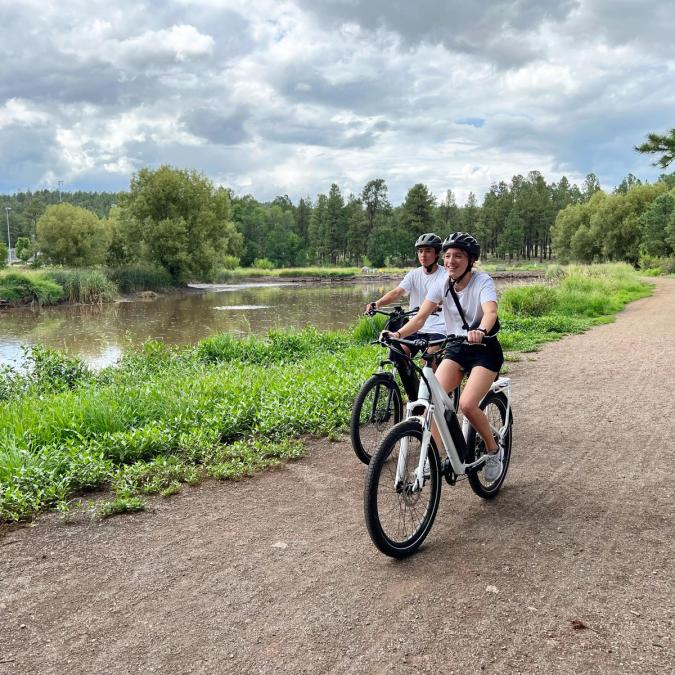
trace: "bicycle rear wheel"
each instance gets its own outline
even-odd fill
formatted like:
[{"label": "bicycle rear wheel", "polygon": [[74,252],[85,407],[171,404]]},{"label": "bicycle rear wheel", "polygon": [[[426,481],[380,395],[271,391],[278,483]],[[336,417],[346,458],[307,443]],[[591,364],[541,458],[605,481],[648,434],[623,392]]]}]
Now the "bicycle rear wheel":
[{"label": "bicycle rear wheel", "polygon": [[[488,418],[493,433],[496,437],[504,426],[508,425],[502,442],[503,454],[501,475],[493,482],[485,481],[483,465],[476,469],[469,471],[467,475],[470,486],[475,493],[483,498],[488,499],[494,498],[503,484],[510,462],[512,439],[512,415],[510,411],[507,419],[508,402],[505,395],[501,393],[489,392],[481,402],[480,407]],[[467,462],[475,461],[485,454],[486,448],[483,440],[477,432],[471,427],[468,434],[467,444],[469,456]]]},{"label": "bicycle rear wheel", "polygon": [[363,463],[368,464],[385,434],[402,419],[403,405],[400,390],[392,375],[384,373],[374,375],[365,382],[358,394],[353,404],[350,424],[350,436],[355,454]]},{"label": "bicycle rear wheel", "polygon": [[[422,428],[416,420],[407,420],[396,425],[387,435],[371,461],[364,491],[364,510],[367,529],[375,546],[383,553],[394,558],[406,557],[416,551],[428,534],[435,518],[439,505],[441,489],[441,478],[439,456],[432,438],[428,452],[425,484],[421,489],[414,489],[422,442]],[[399,456],[404,440],[407,444],[404,469],[397,484],[396,478]]]}]

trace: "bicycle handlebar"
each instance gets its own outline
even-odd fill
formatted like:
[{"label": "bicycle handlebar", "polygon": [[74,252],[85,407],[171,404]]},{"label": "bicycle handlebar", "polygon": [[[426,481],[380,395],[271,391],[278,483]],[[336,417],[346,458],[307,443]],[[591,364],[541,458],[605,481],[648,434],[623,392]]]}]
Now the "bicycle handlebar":
[{"label": "bicycle handlebar", "polygon": [[483,341],[476,343],[472,343],[468,342],[465,335],[456,335],[452,334],[440,339],[432,340],[428,340],[424,338],[418,338],[414,340],[408,340],[404,338],[395,338],[390,334],[385,337],[374,341],[370,344],[382,344],[391,347],[390,343],[397,343],[422,351],[426,351],[429,347],[436,346],[445,346],[452,343],[459,343],[474,346],[481,346],[485,347],[484,340],[489,339],[493,339],[497,336],[490,336],[484,335]]},{"label": "bicycle handlebar", "polygon": [[377,309],[373,308],[368,310],[365,314],[368,316],[373,316],[376,314],[380,314],[386,316],[391,316],[397,314],[403,317],[411,316],[415,314],[419,311],[419,307],[412,308],[405,312],[401,306],[395,306],[392,310],[388,311],[387,310]]}]

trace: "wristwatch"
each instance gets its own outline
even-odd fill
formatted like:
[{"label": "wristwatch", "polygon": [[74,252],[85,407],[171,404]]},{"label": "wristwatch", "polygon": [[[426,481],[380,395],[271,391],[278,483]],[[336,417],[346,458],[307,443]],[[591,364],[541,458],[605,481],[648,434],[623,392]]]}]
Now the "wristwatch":
[{"label": "wristwatch", "polygon": [[474,329],[481,332],[485,335],[487,335],[488,331],[485,329],[481,327],[477,327],[479,328]]}]

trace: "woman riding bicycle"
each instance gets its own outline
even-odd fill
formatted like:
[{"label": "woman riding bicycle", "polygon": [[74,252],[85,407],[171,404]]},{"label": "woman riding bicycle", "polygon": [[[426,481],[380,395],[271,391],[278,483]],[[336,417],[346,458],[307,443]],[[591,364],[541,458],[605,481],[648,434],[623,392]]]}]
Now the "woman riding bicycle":
[{"label": "woman riding bicycle", "polygon": [[391,333],[395,337],[405,338],[419,330],[441,302],[448,335],[466,334],[467,343],[452,344],[446,348],[442,361],[436,372],[436,377],[447,393],[459,386],[464,374],[468,372],[468,379],[460,397],[460,409],[483,439],[488,453],[483,475],[487,481],[498,480],[502,470],[502,452],[490,430],[489,421],[478,405],[489,390],[503,364],[504,359],[501,347],[496,337],[492,337],[499,328],[497,313],[497,296],[494,282],[488,274],[472,269],[480,254],[480,245],[474,237],[467,233],[457,232],[448,236],[442,243],[443,259],[447,275],[430,289],[418,313],[398,331]]}]

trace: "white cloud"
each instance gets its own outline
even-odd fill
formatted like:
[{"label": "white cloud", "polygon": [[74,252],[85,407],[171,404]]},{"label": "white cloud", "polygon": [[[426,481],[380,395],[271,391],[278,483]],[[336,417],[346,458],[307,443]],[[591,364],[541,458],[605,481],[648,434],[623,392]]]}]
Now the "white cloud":
[{"label": "white cloud", "polygon": [[124,60],[151,59],[155,56],[171,55],[177,62],[184,62],[194,57],[205,55],[211,52],[215,43],[211,36],[202,34],[192,25],[176,25],[167,30],[147,31],[137,37],[133,37],[119,42],[118,52]]},{"label": "white cloud", "polygon": [[4,105],[0,108],[0,129],[11,126],[22,126],[29,127],[44,123],[48,120],[48,115],[42,111],[33,107],[27,102],[23,100],[13,98],[6,101]]},{"label": "white cloud", "polygon": [[646,0],[640,12],[627,0],[584,0],[496,2],[486,6],[466,0],[422,0],[414,4],[397,0],[250,0],[173,0],[153,8],[121,0],[113,6],[100,0],[35,3],[22,0],[0,10],[7,38],[0,46],[0,189],[12,190],[59,176],[70,183],[119,188],[124,173],[165,162],[197,169],[235,189],[266,199],[285,192],[294,199],[327,190],[334,181],[346,192],[357,192],[372,177],[386,178],[393,201],[401,201],[412,184],[423,181],[439,197],[450,187],[462,201],[472,191],[480,195],[494,182],[537,168],[551,181],[566,173],[574,181],[593,170],[609,188],[630,171],[653,179],[657,172],[631,148],[650,131],[670,129],[675,105],[675,20],[667,0]]}]

